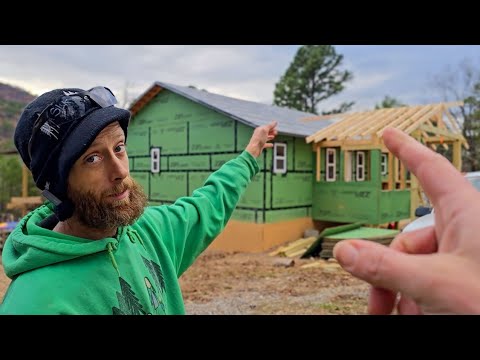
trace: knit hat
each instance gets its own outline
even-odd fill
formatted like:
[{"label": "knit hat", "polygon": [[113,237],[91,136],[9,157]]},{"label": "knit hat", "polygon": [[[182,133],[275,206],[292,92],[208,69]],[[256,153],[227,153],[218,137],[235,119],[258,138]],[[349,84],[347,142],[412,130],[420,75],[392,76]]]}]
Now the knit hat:
[{"label": "knit hat", "polygon": [[43,94],[26,106],[21,115],[14,134],[14,143],[23,161],[32,173],[34,181],[39,189],[44,191],[41,193],[55,205],[55,213],[62,222],[73,215],[73,205],[67,197],[67,181],[70,170],[74,163],[88,148],[101,131],[109,124],[118,121],[124,132],[126,138],[130,115],[130,111],[115,107],[116,100],[113,94],[107,87],[96,87],[87,91],[75,88],[56,89]]}]

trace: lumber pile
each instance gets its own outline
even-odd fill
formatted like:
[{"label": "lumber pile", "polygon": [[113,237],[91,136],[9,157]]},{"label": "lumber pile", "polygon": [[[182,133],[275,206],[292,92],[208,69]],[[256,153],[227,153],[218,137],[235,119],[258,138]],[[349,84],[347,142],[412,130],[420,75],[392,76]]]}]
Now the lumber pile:
[{"label": "lumber pile", "polygon": [[271,256],[288,257],[290,258],[299,257],[316,241],[317,237],[313,236],[305,238],[301,238],[285,246],[282,246],[277,249],[269,254]]},{"label": "lumber pile", "polygon": [[[320,253],[320,257],[324,259],[328,259],[333,257],[333,248],[337,242],[338,242],[344,239],[338,239],[326,237],[323,240],[322,245],[322,249]],[[371,238],[363,239],[365,240],[374,241],[381,244],[388,246],[394,238],[391,236],[384,236],[386,237]]]}]

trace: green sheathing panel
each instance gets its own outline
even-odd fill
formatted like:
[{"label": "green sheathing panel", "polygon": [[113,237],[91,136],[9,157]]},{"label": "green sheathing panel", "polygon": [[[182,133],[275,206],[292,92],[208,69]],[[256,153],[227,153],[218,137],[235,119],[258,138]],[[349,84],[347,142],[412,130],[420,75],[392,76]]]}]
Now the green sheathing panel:
[{"label": "green sheathing panel", "polygon": [[138,173],[133,176],[136,181],[142,186],[144,190],[148,197],[149,189],[149,174],[147,173]]},{"label": "green sheathing panel", "polygon": [[266,223],[272,223],[282,221],[286,221],[298,218],[304,218],[310,216],[310,208],[301,207],[301,208],[288,209],[284,210],[270,210],[266,211]]},{"label": "green sheathing panel", "polygon": [[348,231],[362,227],[363,222],[356,222],[356,223],[340,225],[326,228],[322,231],[314,242],[310,246],[300,258],[307,258],[312,256],[316,256],[320,253],[322,243],[324,238],[328,236],[329,237],[334,234],[342,233],[343,232]]},{"label": "green sheathing panel", "polygon": [[256,223],[260,222],[258,217],[260,216],[261,212],[262,211],[243,210],[236,208],[231,217],[232,220],[240,221],[245,222]]},{"label": "green sheathing panel", "polygon": [[210,112],[200,116],[190,123],[190,128],[189,149],[190,153],[199,153],[230,152],[234,151],[235,143],[235,121],[221,114],[213,112]]},{"label": "green sheathing panel", "polygon": [[381,186],[380,181],[380,150],[366,150],[366,164],[368,169],[366,181],[358,181],[344,182],[343,167],[341,172],[339,167],[343,162],[343,153],[337,147],[336,163],[337,180],[332,182],[325,182],[325,152],[322,153],[321,167],[323,172],[321,181],[317,182],[314,175],[313,206],[313,219],[317,220],[339,222],[362,222],[372,224],[378,224],[379,212],[380,190]]},{"label": "green sheathing panel", "polygon": [[[169,91],[164,90],[148,103],[132,120],[129,129],[127,149],[132,176],[140,182],[145,189],[150,204],[168,204],[183,196],[191,195],[195,189],[202,186],[209,175],[229,160],[235,157],[244,150],[253,133],[253,129],[232,119]],[[264,204],[264,172],[256,176],[239,203],[232,217],[234,219],[251,222],[263,222]],[[154,174],[150,173],[151,165],[150,149],[157,146],[160,150],[160,173]],[[262,157],[259,162],[262,167],[264,162]]]},{"label": "green sheathing panel", "polygon": [[141,157],[133,158],[134,162],[134,169],[138,171],[138,170],[142,171],[146,171],[150,172],[151,163],[150,156],[148,158],[146,157]]},{"label": "green sheathing panel", "polygon": [[264,173],[259,173],[254,177],[240,200],[238,204],[239,207],[245,207],[250,208],[263,209],[263,182]]},{"label": "green sheathing panel", "polygon": [[275,140],[276,143],[283,143],[287,145],[287,172],[284,174],[277,174],[273,173],[273,150],[269,150],[264,157],[266,168],[262,170],[265,174],[265,214],[264,223],[271,223],[296,219],[311,216],[312,198],[313,185],[312,182],[312,167],[314,156],[310,145],[306,144],[304,138],[297,138],[290,136],[278,135]]},{"label": "green sheathing panel", "polygon": [[139,126],[134,122],[132,121],[130,127],[129,125],[127,140],[127,150],[128,154],[131,159],[137,156],[148,156],[150,159],[149,148],[150,150],[149,139],[149,127]]},{"label": "green sheathing panel", "polygon": [[336,234],[328,236],[329,239],[373,239],[383,237],[393,237],[398,234],[398,230],[385,229],[366,227],[360,227],[355,229]]},{"label": "green sheathing panel", "polygon": [[410,189],[405,190],[379,191],[380,196],[379,217],[378,223],[384,223],[406,219],[410,218]]},{"label": "green sheathing panel", "polygon": [[173,202],[178,198],[187,194],[187,185],[188,173],[184,172],[185,173],[168,172],[170,173],[162,173],[161,175],[155,174],[150,174],[150,194],[149,199],[155,201],[164,201]]},{"label": "green sheathing panel", "polygon": [[192,155],[190,156],[170,156],[169,159],[168,169],[172,171],[181,170],[201,170],[210,171],[210,155]]},{"label": "green sheathing panel", "polygon": [[379,192],[377,186],[368,182],[352,182],[348,183],[342,182],[326,182],[324,181],[314,184],[313,209],[312,211],[314,220],[330,221],[335,222],[356,222],[361,221],[367,223],[373,224],[377,222],[378,200]]},{"label": "green sheathing panel", "polygon": [[269,205],[271,201],[271,208],[282,208],[296,206],[311,206],[312,200],[312,177],[311,173],[297,173],[291,172],[284,176],[272,174],[271,187],[273,194],[267,203]]},{"label": "green sheathing panel", "polygon": [[210,174],[210,172],[189,172],[188,175],[189,187],[187,195],[189,196],[192,195],[193,191],[203,185]]},{"label": "green sheathing panel", "polygon": [[[133,177],[143,179],[150,203],[170,203],[182,196],[191,195],[194,190],[202,185],[211,172],[216,170],[229,160],[241,153],[246,147],[255,129],[164,89],[131,120],[128,139],[128,153],[130,157],[130,167]],[[254,178],[239,202],[232,218],[237,220],[260,223],[282,221],[311,216],[312,198],[312,167],[314,163],[314,154],[305,139],[279,135],[275,141],[287,144],[287,174],[272,174],[273,151],[269,150],[257,159],[261,170]],[[160,173],[154,174],[150,173],[151,164],[150,151],[151,147],[158,147],[160,154]]]},{"label": "green sheathing panel", "polygon": [[295,170],[301,170],[311,172],[313,168],[314,153],[311,145],[306,143],[304,138],[295,138],[295,157],[294,162]]},{"label": "green sheathing panel", "polygon": [[241,123],[237,123],[237,143],[238,149],[245,149],[249,142],[252,135],[254,131],[254,128],[253,128]]}]

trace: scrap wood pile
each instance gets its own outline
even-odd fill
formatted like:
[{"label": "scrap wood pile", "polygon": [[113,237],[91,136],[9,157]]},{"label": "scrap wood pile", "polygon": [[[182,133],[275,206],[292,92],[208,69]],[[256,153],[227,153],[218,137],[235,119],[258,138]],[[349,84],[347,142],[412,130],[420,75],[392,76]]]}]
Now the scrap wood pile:
[{"label": "scrap wood pile", "polygon": [[385,245],[389,245],[399,231],[395,230],[364,226],[364,223],[357,223],[347,224],[326,228],[318,235],[299,239],[285,246],[282,246],[268,255],[273,256],[292,258],[298,257],[304,259],[314,257],[319,257],[323,259],[328,259],[333,257],[333,248],[337,242],[347,239],[362,239],[376,242]]},{"label": "scrap wood pile", "polygon": [[301,238],[285,246],[281,246],[276,250],[268,254],[271,256],[289,257],[290,258],[299,257],[304,254],[307,249],[317,240],[317,237],[313,236],[305,238]]},{"label": "scrap wood pile", "polygon": [[336,243],[342,240],[352,238],[359,239],[363,239],[377,242],[388,246],[393,239],[393,234],[388,234],[376,236],[369,237],[363,236],[355,236],[355,234],[348,235],[348,232],[343,234],[339,234],[340,236],[325,237],[322,242],[322,246],[320,254],[320,257],[327,259],[333,257],[333,249]]},{"label": "scrap wood pile", "polygon": [[[287,245],[282,246],[275,250],[269,253],[269,255],[276,258],[273,264],[274,266],[289,267],[295,266],[295,260],[301,257],[316,240],[317,240],[318,236],[309,236],[311,237],[301,238]],[[309,268],[320,268],[327,272],[331,271],[335,271],[341,266],[333,259],[325,260],[327,259],[317,259],[312,262],[309,262],[300,266],[300,268],[308,269]]]}]

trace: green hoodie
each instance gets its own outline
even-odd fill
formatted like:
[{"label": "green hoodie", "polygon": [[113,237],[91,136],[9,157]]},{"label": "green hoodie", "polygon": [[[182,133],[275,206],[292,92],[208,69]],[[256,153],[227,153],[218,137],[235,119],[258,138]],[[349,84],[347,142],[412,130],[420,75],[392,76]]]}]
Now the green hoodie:
[{"label": "green hoodie", "polygon": [[52,214],[51,204],[47,203],[26,215],[5,242],[2,258],[5,271],[12,281],[0,307],[1,314],[184,314],[185,310],[178,279],[224,228],[238,201],[252,178],[259,170],[256,160],[250,153],[244,150],[242,154],[226,163],[206,180],[204,186],[194,191],[191,197],[184,197],[169,205],[147,207],[142,215],[133,225],[119,228],[116,237],[92,240],[70,236],[39,227],[37,223]]}]

